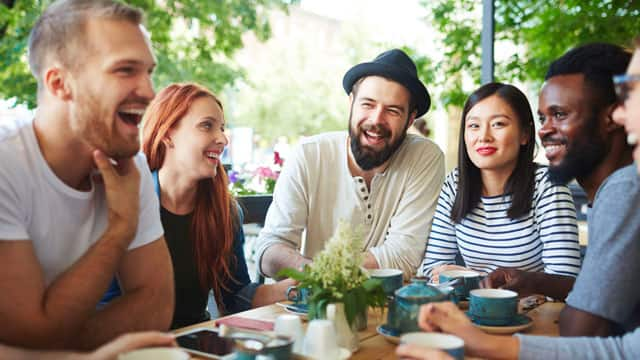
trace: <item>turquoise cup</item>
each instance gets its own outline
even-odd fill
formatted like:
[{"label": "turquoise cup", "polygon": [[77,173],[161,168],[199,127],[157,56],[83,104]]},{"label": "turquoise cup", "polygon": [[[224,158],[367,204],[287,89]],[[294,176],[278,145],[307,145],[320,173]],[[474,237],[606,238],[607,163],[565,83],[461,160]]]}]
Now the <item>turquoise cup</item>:
[{"label": "turquoise cup", "polygon": [[411,344],[427,348],[439,350],[445,352],[455,359],[460,360],[464,360],[464,341],[458,337],[453,335],[438,333],[414,332],[404,334],[400,338],[400,344]]},{"label": "turquoise cup", "polygon": [[470,291],[470,299],[469,314],[474,322],[481,325],[494,326],[501,326],[508,325],[512,323],[517,314],[518,298],[518,294],[513,291],[501,289],[476,289]]},{"label": "turquoise cup", "polygon": [[403,271],[396,269],[375,269],[369,271],[370,277],[372,278],[381,280],[383,289],[387,296],[393,296],[395,291],[403,286]]},{"label": "turquoise cup", "polygon": [[307,288],[300,288],[296,286],[289,286],[286,291],[286,295],[288,300],[293,302],[298,305],[307,303],[307,299],[309,295],[309,289]]},{"label": "turquoise cup", "polygon": [[439,275],[439,282],[442,283],[457,279],[460,281],[453,285],[455,297],[459,300],[466,300],[469,296],[470,291],[479,288],[479,285],[482,278],[481,274],[475,271],[469,270],[444,270]]}]

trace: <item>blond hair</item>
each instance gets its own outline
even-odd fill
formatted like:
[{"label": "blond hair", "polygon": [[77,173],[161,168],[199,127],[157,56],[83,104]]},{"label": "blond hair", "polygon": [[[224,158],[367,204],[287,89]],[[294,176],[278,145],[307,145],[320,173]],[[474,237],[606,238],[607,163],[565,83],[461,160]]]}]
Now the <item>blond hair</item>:
[{"label": "blond hair", "polygon": [[29,39],[28,58],[30,68],[32,73],[37,80],[39,92],[42,87],[42,73],[46,64],[52,59],[59,61],[63,66],[71,68],[75,66],[78,60],[84,57],[77,53],[85,34],[85,26],[88,19],[93,18],[128,21],[137,25],[142,24],[143,14],[139,9],[111,0],[58,0],[49,6],[36,22],[31,31]]}]

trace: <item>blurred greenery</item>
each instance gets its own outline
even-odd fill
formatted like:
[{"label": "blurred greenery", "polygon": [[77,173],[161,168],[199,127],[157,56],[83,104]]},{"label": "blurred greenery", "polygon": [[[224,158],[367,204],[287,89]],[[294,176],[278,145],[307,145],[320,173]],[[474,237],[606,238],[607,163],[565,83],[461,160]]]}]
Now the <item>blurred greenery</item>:
[{"label": "blurred greenery", "polygon": [[[504,82],[523,81],[537,86],[542,82],[548,66],[551,62],[571,48],[589,42],[608,42],[626,46],[630,45],[634,37],[640,34],[640,1],[628,0],[495,0],[495,59],[495,80]],[[462,105],[466,98],[463,88],[463,78],[470,77],[476,86],[480,84],[481,50],[482,1],[474,0],[422,0],[421,4],[432,14],[426,19],[441,34],[444,47],[442,59],[434,63],[441,75],[436,80],[444,90],[439,98],[442,105]]]},{"label": "blurred greenery", "polygon": [[[243,76],[243,70],[232,62],[231,57],[242,45],[242,35],[251,30],[259,40],[265,40],[270,36],[271,30],[268,18],[270,10],[275,8],[285,11],[294,0],[168,0],[164,1],[146,0],[131,0],[125,2],[143,9],[146,15],[146,26],[152,34],[152,40],[158,62],[154,78],[156,88],[160,88],[171,82],[180,81],[197,81],[216,92]],[[28,69],[26,54],[29,31],[40,14],[52,0],[1,0],[0,5],[0,98],[16,98],[16,102],[26,104],[32,109],[36,103],[36,84]]]}]

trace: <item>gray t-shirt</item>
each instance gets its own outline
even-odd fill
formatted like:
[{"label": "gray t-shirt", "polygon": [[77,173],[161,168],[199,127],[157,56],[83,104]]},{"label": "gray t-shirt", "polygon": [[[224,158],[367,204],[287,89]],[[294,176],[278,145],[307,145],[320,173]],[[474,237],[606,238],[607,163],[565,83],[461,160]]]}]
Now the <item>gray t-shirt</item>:
[{"label": "gray t-shirt", "polygon": [[560,359],[640,359],[640,327],[633,332],[629,333],[622,337],[609,337],[605,338],[591,337],[576,337],[572,338],[560,337],[546,337],[538,336],[516,335],[520,340],[519,360],[540,359],[551,360]]},{"label": "gray t-shirt", "polygon": [[634,330],[640,323],[640,182],[634,164],[616,171],[607,178],[597,191],[593,205],[588,215],[588,226],[589,242],[586,256],[574,286],[566,301],[571,307],[603,317],[615,323],[614,335]]}]

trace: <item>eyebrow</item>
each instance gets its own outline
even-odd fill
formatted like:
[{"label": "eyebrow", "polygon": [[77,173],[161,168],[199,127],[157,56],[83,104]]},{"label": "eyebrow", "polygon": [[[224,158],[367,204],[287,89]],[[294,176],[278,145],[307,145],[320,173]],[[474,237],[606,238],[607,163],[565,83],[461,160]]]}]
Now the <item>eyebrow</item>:
[{"label": "eyebrow", "polygon": [[[489,121],[498,118],[502,118],[502,117],[512,120],[512,118],[506,114],[494,114],[489,117]],[[473,116],[468,118],[464,120],[467,121],[480,119],[480,117],[478,116]]]},{"label": "eyebrow", "polygon": [[201,117],[201,121],[206,120],[210,120],[214,122],[219,122],[223,125],[225,125],[225,121],[223,120],[221,120],[211,116],[206,116],[202,118]]},{"label": "eyebrow", "polygon": [[155,69],[156,65],[157,65],[155,61],[150,63],[146,63],[146,62],[140,60],[128,59],[124,59],[122,60],[118,60],[114,62],[111,66],[111,67],[124,66],[122,65],[137,66],[148,66],[153,69]]}]

